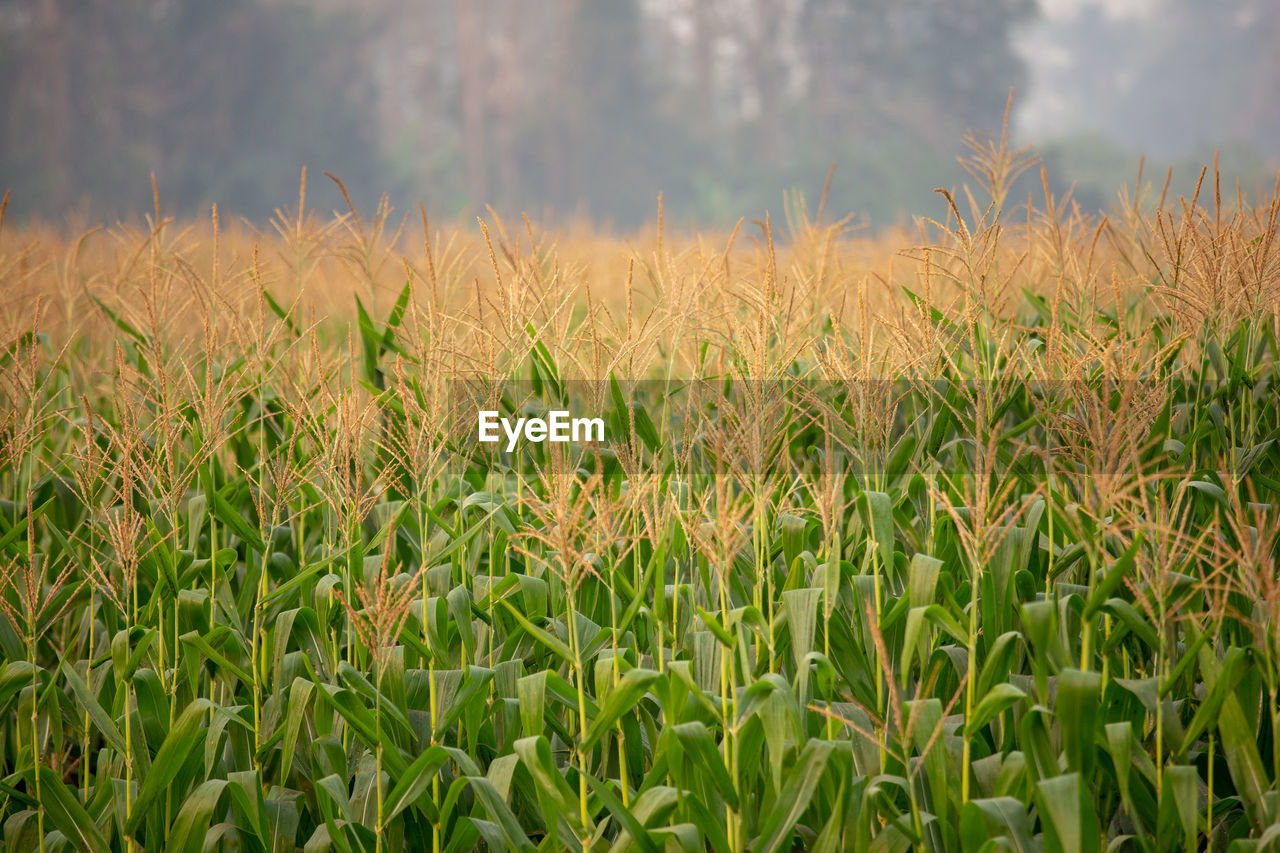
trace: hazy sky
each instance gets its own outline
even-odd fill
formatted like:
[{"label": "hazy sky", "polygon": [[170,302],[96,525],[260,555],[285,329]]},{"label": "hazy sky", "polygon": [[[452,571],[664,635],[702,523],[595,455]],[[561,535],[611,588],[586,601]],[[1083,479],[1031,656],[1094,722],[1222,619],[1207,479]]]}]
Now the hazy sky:
[{"label": "hazy sky", "polygon": [[1042,16],[1019,37],[1017,47],[1029,66],[1031,85],[1017,117],[1017,125],[1021,134],[1029,139],[1038,139],[1076,129],[1086,120],[1087,105],[1078,103],[1057,84],[1061,75],[1069,73],[1077,57],[1061,44],[1058,37],[1064,27],[1091,7],[1102,11],[1108,19],[1117,20],[1149,18],[1156,11],[1160,0],[1039,0]]},{"label": "hazy sky", "polygon": [[1078,13],[1080,9],[1089,6],[1096,6],[1104,9],[1108,15],[1118,17],[1147,15],[1157,6],[1157,0],[1041,0],[1041,7],[1045,16],[1049,18],[1059,18],[1070,17]]}]

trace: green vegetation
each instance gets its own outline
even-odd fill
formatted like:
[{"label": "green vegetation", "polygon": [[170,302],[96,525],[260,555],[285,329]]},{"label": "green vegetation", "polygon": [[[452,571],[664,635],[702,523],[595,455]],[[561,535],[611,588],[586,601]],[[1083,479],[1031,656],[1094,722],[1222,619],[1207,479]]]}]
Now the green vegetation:
[{"label": "green vegetation", "polygon": [[[1280,447],[1277,200],[1234,209],[1207,179],[1199,196],[1145,217],[1138,201],[1106,223],[1062,214],[1051,197],[1030,215],[1000,219],[1003,188],[1018,164],[999,148],[970,164],[992,184],[994,202],[962,216],[948,195],[924,245],[898,257],[794,211],[785,241],[763,222],[754,245],[736,231],[722,250],[658,231],[627,243],[567,234],[559,244],[488,221],[478,237],[423,230],[424,254],[383,215],[318,223],[298,209],[261,234],[167,224],[68,242],[12,229],[0,238],[0,281],[19,301],[5,317],[0,473],[0,806],[6,850],[786,850],[1263,850],[1280,835]],[[602,445],[524,444],[508,455],[476,441],[476,409],[540,411],[552,405],[608,422]]]}]

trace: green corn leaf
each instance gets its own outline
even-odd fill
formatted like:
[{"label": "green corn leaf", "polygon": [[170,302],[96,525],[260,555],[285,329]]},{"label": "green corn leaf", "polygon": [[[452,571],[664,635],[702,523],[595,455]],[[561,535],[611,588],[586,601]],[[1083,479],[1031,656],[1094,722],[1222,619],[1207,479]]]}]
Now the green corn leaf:
[{"label": "green corn leaf", "polygon": [[935,557],[918,553],[912,556],[908,569],[908,592],[911,608],[926,607],[934,602],[937,584],[943,562]]},{"label": "green corn leaf", "polygon": [[283,736],[280,778],[287,783],[292,766],[297,745],[306,713],[309,708],[315,684],[310,680],[299,677],[294,679],[290,689]]},{"label": "green corn leaf", "polygon": [[627,809],[612,792],[608,785],[591,776],[587,776],[588,785],[610,813],[621,825],[623,830],[617,843],[609,849],[614,850],[629,849],[632,845],[647,853],[656,853],[657,848],[650,834],[634,813]]},{"label": "green corn leaf", "polygon": [[[1215,722],[1232,779],[1245,804],[1251,820],[1256,828],[1262,828],[1262,816],[1266,813],[1265,792],[1270,788],[1258,749],[1257,739],[1239,700],[1233,691],[1227,691],[1222,700]],[[1222,676],[1222,668],[1210,644],[1200,645],[1198,659],[1202,675],[1211,692]],[[1196,626],[1188,625],[1186,632],[1194,645],[1201,634]]]},{"label": "green corn leaf", "polygon": [[[77,700],[88,715],[92,723],[109,743],[122,755],[127,752],[125,739],[115,722],[102,707],[89,687],[72,666],[68,666],[63,669],[64,676]],[[0,696],[4,691],[0,690]]]},{"label": "green corn leaf", "polygon": [[710,732],[701,722],[688,722],[672,726],[670,729],[696,767],[711,780],[719,794],[730,807],[737,808],[738,800],[734,786]]},{"label": "green corn leaf", "polygon": [[1198,826],[1200,814],[1199,797],[1200,776],[1197,767],[1185,765],[1175,765],[1165,768],[1165,777],[1166,793],[1163,799],[1165,803],[1172,803],[1180,834],[1188,849],[1195,849],[1198,841]]},{"label": "green corn leaf", "polygon": [[1100,706],[1102,678],[1099,673],[1068,668],[1061,671],[1058,677],[1057,712],[1068,772],[1077,772],[1084,778],[1091,778],[1094,760],[1096,722]]},{"label": "green corn leaf", "polygon": [[1082,777],[1077,772],[1040,780],[1036,785],[1038,810],[1045,825],[1045,853],[1097,853],[1100,849],[1100,829],[1093,803]]},{"label": "green corn leaf", "polygon": [[566,661],[573,661],[574,657],[568,645],[544,630],[534,625],[508,601],[504,600],[500,602],[505,608],[527,632],[552,651]]},{"label": "green corn leaf", "polygon": [[660,676],[658,672],[637,668],[627,671],[609,693],[598,713],[592,721],[586,737],[582,742],[582,749],[591,750],[607,732],[613,730],[618,720],[625,714],[633,710],[638,700],[647,693],[651,686]]},{"label": "green corn leaf", "polygon": [[132,835],[148,816],[153,803],[164,793],[178,774],[190,753],[199,748],[206,734],[203,724],[207,718],[209,709],[214,706],[207,699],[197,698],[187,705],[169,730],[143,781],[133,808],[132,816],[126,824],[126,833]]},{"label": "green corn leaf", "polygon": [[391,774],[397,778],[404,773],[408,765],[401,751],[389,737],[380,737],[374,716],[353,691],[327,684],[319,685],[326,699],[341,716],[350,724],[352,728],[369,746],[375,748],[381,744],[383,761]]},{"label": "green corn leaf", "polygon": [[1132,543],[1104,574],[1102,578],[1090,592],[1086,602],[1083,615],[1086,620],[1092,619],[1102,608],[1105,603],[1122,584],[1125,578],[1132,575],[1134,561],[1145,537],[1143,531],[1139,530],[1135,535]]},{"label": "green corn leaf", "polygon": [[204,849],[204,844],[224,792],[229,784],[226,780],[211,779],[198,786],[184,801],[175,818],[166,849],[180,853],[198,853]]},{"label": "green corn leaf", "polygon": [[1033,837],[1032,828],[1033,822],[1022,802],[1012,797],[995,797],[997,798],[972,800],[961,807],[960,837],[964,851],[979,851],[990,839],[999,838],[1008,842],[1008,848],[1019,853],[1036,853],[1041,849]]},{"label": "green corn leaf", "polygon": [[[42,766],[38,768],[41,797],[40,805],[44,810],[48,821],[79,849],[93,853],[110,853],[111,848],[102,832],[76,796],[63,782],[59,775],[49,768]],[[18,778],[24,779],[29,791],[34,789],[35,771],[29,769],[6,780],[11,785]]]},{"label": "green corn leaf", "polygon": [[1185,757],[1191,746],[1209,726],[1218,720],[1222,707],[1228,696],[1234,692],[1237,682],[1247,667],[1244,649],[1234,648],[1229,650],[1221,661],[1220,670],[1204,699],[1200,704],[1185,732],[1183,743],[1177,754],[1179,758]]},{"label": "green corn leaf", "polygon": [[1001,683],[993,686],[989,692],[984,695],[974,708],[971,719],[965,721],[963,731],[973,734],[980,730],[999,714],[1028,698],[1025,692],[1009,683]]},{"label": "green corn leaf", "polygon": [[467,668],[461,687],[447,709],[441,715],[440,720],[435,722],[434,729],[438,736],[449,729],[471,706],[482,707],[487,699],[486,691],[494,676],[494,671],[483,667],[473,666]]},{"label": "green corn leaf", "polygon": [[864,492],[858,507],[863,511],[864,521],[875,543],[879,560],[880,571],[890,574],[894,565],[893,555],[895,543],[892,502],[888,494],[872,491]]},{"label": "green corn leaf", "polygon": [[783,785],[781,795],[763,821],[759,837],[752,850],[771,853],[780,849],[790,841],[796,824],[810,803],[828,762],[837,748],[835,743],[811,738],[805,745]]},{"label": "green corn leaf", "polygon": [[385,819],[388,823],[411,805],[417,805],[431,819],[437,819],[434,807],[424,796],[432,781],[449,757],[447,752],[442,746],[432,746],[415,759],[405,770],[386,797],[384,806],[385,812]]},{"label": "green corn leaf", "polygon": [[43,670],[24,660],[12,660],[5,663],[0,672],[0,708],[4,708],[13,697],[26,687],[31,686],[35,677]]},{"label": "green corn leaf", "polygon": [[237,537],[258,553],[266,553],[266,544],[258,530],[248,523],[244,517],[224,495],[221,490],[213,488],[207,481],[205,485],[206,494],[210,502],[211,511],[218,522],[226,527]]},{"label": "green corn leaf", "polygon": [[549,743],[544,736],[519,738],[514,745],[515,752],[522,764],[533,778],[548,830],[555,833],[557,822],[563,820],[575,834],[580,835],[585,831],[578,813],[579,805],[577,796],[554,764]]},{"label": "green corn leaf", "polygon": [[732,649],[736,644],[736,639],[732,633],[724,627],[716,616],[700,607],[696,607],[697,612],[704,625],[709,629],[711,633],[725,648]]},{"label": "green corn leaf", "polygon": [[520,678],[517,683],[517,693],[523,736],[530,737],[541,734],[544,728],[547,682],[547,670],[541,670]]},{"label": "green corn leaf", "polygon": [[819,588],[790,589],[782,593],[783,609],[790,629],[792,657],[799,672],[807,655],[814,650],[813,645],[816,634],[819,602],[824,591]]},{"label": "green corn leaf", "polygon": [[477,776],[466,777],[474,794],[488,815],[502,829],[502,840],[509,848],[524,853],[533,853],[536,849],[522,829],[515,815],[488,779]]},{"label": "green corn leaf", "polygon": [[252,675],[231,661],[217,650],[201,635],[195,632],[189,632],[179,637],[180,642],[190,646],[199,651],[203,657],[224,668],[245,683],[253,683]]}]

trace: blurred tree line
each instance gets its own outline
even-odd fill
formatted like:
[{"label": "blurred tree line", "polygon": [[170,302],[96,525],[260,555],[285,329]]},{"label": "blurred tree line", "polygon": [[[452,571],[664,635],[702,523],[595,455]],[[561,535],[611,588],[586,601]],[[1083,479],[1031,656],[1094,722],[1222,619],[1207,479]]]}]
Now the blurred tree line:
[{"label": "blurred tree line", "polygon": [[654,216],[657,192],[664,192],[669,216],[719,222],[780,205],[784,188],[801,187],[814,205],[829,163],[840,163],[829,209],[859,212],[882,224],[907,212],[936,211],[930,188],[959,180],[954,160],[969,129],[998,130],[1009,88],[1022,88],[1026,70],[1012,46],[1012,32],[1035,14],[1035,0],[417,0],[11,0],[0,5],[0,187],[12,188],[18,214],[59,217],[80,205],[94,218],[151,209],[149,173],[155,172],[168,212],[194,214],[215,201],[226,211],[258,218],[295,198],[300,167],[337,173],[363,206],[385,190],[401,209],[423,198],[432,212],[450,214],[484,209],[551,217],[588,216],[623,228]]},{"label": "blurred tree line", "polygon": [[156,0],[24,0],[0,6],[0,185],[13,191],[16,209],[56,217],[75,205],[87,205],[92,215],[134,213],[151,208],[150,172],[157,175],[164,198],[189,213],[214,200],[256,216],[296,196],[300,164],[337,168],[356,186],[380,180],[375,131],[361,105],[375,95],[350,37],[358,23],[350,13],[320,13],[302,4],[238,0],[191,2]]},{"label": "blurred tree line", "polygon": [[1114,201],[1118,187],[1134,181],[1139,151],[1148,157],[1146,176],[1158,192],[1167,168],[1173,167],[1172,196],[1192,193],[1200,170],[1218,154],[1227,185],[1234,193],[1234,179],[1239,178],[1246,193],[1270,191],[1280,167],[1280,3],[1275,0],[1159,0],[1147,9],[1135,3],[1105,5],[1095,2],[1079,4],[1058,20],[1048,15],[1036,28],[1048,31],[1027,40],[1022,49],[1057,51],[1054,61],[1037,64],[1032,92],[1044,92],[1033,108],[1052,112],[1030,121],[1044,165],[1059,182],[1073,181],[1075,199],[1092,209]]}]

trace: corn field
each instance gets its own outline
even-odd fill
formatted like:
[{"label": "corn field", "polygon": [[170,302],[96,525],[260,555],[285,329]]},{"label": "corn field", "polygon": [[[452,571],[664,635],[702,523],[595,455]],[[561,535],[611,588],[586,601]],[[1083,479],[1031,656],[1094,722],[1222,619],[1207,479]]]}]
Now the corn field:
[{"label": "corn field", "polygon": [[[795,850],[936,851],[1264,850],[1280,844],[1280,194],[1249,200],[1205,172],[1195,198],[1172,199],[1138,180],[1103,219],[1049,194],[1015,205],[1005,193],[1025,160],[994,142],[969,161],[982,191],[938,194],[938,219],[870,239],[790,198],[785,218],[700,237],[657,226],[625,240],[574,228],[558,234],[488,216],[467,230],[412,215],[308,212],[306,193],[267,224],[162,219],[77,235],[12,223],[0,233],[0,451],[0,807],[7,851]],[[603,419],[604,441],[479,443],[478,411],[514,418],[553,410]]]}]

